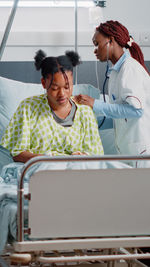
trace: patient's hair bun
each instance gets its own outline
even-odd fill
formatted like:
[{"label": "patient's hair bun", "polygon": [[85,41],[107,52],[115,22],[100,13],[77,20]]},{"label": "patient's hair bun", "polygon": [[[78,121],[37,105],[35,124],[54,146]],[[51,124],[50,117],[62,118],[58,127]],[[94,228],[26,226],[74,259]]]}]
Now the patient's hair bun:
[{"label": "patient's hair bun", "polygon": [[43,60],[46,58],[46,55],[44,51],[42,50],[38,50],[36,53],[36,54],[34,58],[35,63],[34,63],[37,70],[40,70]]},{"label": "patient's hair bun", "polygon": [[69,58],[71,62],[73,67],[80,64],[81,63],[80,58],[80,57],[77,52],[73,51],[66,51],[65,55]]}]

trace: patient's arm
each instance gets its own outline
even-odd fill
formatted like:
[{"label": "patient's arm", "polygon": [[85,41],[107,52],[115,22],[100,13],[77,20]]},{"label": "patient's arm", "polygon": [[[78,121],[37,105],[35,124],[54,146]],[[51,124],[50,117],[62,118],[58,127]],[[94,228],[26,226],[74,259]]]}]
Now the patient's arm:
[{"label": "patient's arm", "polygon": [[25,163],[26,162],[30,159],[37,156],[43,156],[43,154],[38,154],[32,153],[28,151],[23,151],[25,152],[22,152],[19,154],[13,157],[13,160],[17,162],[21,162]]},{"label": "patient's arm", "polygon": [[[37,154],[27,151],[23,151],[25,152],[22,152],[19,154],[13,157],[13,160],[16,162],[21,162],[25,163],[32,158],[38,156],[42,156],[47,154]],[[80,152],[81,151],[77,151],[75,152],[74,152],[70,155],[88,155],[88,153]],[[59,153],[55,151],[51,153],[52,156],[59,155],[67,155],[68,157],[68,154]]]}]

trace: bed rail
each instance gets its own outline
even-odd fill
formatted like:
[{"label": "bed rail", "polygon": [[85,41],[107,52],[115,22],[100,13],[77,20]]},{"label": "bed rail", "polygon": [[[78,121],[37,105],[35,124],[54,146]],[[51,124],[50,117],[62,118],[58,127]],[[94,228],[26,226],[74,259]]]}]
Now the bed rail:
[{"label": "bed rail", "polygon": [[[21,175],[18,187],[18,241],[13,245],[17,254],[12,254],[11,259],[21,262],[25,257],[27,261],[36,261],[42,264],[48,263],[51,264],[55,263],[56,264],[78,262],[76,263],[93,262],[118,261],[122,260],[127,261],[150,258],[150,253],[143,253],[138,251],[138,247],[150,247],[150,235],[147,234],[149,227],[143,235],[136,235],[122,236],[105,236],[101,235],[97,236],[81,237],[74,236],[70,238],[62,238],[64,237],[57,238],[53,237],[49,240],[38,240],[24,241],[24,216],[23,212],[24,202],[24,179],[27,172],[31,166],[41,162],[73,162],[77,161],[81,162],[94,161],[129,161],[150,160],[150,155],[144,156],[110,156],[87,156],[59,157],[61,156],[54,157],[44,156],[36,157],[28,161],[24,166]],[[144,172],[146,178],[145,183],[149,183],[149,169],[140,169],[129,168],[122,170],[123,169],[118,170],[120,175],[120,171],[126,172],[127,174],[131,171],[135,176],[137,171],[140,173],[139,177],[134,177],[137,179],[132,182],[132,187],[134,187],[134,181],[140,181],[139,186],[141,185],[141,176]],[[102,254],[101,250],[110,250],[111,252],[106,255]],[[38,176],[36,173],[36,179],[32,179],[37,182],[40,177],[40,171]],[[63,251],[70,251],[70,255],[63,254]],[[58,170],[50,170],[55,172],[56,176],[52,175],[56,179]],[[113,169],[108,172],[109,174],[116,171],[116,169]],[[51,251],[50,256],[43,251]],[[44,185],[48,179],[45,175]],[[75,252],[81,250],[81,253],[72,253],[71,251]],[[103,172],[108,170],[101,170],[100,178]],[[78,168],[77,170],[73,170],[77,175]],[[86,173],[91,170],[84,170]],[[106,176],[104,176],[102,181],[104,181]],[[93,254],[92,250],[97,251]],[[96,179],[99,178],[99,172]],[[57,256],[56,250],[59,252]],[[75,175],[71,178],[74,179]],[[35,253],[33,256],[33,250]]]},{"label": "bed rail", "polygon": [[108,155],[104,156],[72,156],[74,157],[67,156],[63,157],[57,156],[56,157],[42,156],[33,158],[26,163],[23,170],[21,174],[21,177],[19,181],[18,188],[18,242],[22,242],[23,240],[24,233],[23,224],[24,220],[23,211],[23,206],[24,194],[23,196],[24,191],[24,187],[23,183],[25,175],[28,169],[32,166],[40,162],[67,162],[72,161],[70,162],[78,161],[82,162],[87,161],[131,161],[146,160],[150,160],[150,155],[134,156],[121,156],[115,155],[111,156]]}]

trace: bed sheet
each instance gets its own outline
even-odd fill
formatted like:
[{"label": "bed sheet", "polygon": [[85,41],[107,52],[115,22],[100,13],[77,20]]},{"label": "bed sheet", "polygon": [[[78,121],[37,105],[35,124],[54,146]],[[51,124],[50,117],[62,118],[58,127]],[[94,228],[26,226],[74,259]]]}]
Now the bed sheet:
[{"label": "bed sheet", "polygon": [[[16,233],[17,225],[16,221],[17,213],[17,186],[18,180],[22,172],[28,163],[25,164],[21,163],[16,163],[14,162],[4,166],[1,172],[0,181],[0,219],[1,217],[0,224],[0,255],[4,249],[7,242],[10,242],[16,239]],[[117,162],[111,161],[113,162],[96,161],[86,162],[88,161],[80,162],[70,162],[64,161],[66,162],[41,162],[31,166],[27,172],[24,178],[24,185],[25,193],[29,192],[28,191],[28,182],[31,175],[35,172],[43,170],[52,170],[79,169],[93,169],[128,168],[132,168],[126,164],[122,162],[116,161]],[[27,200],[25,203],[25,221],[27,218]],[[47,158],[46,156],[42,158]]]}]

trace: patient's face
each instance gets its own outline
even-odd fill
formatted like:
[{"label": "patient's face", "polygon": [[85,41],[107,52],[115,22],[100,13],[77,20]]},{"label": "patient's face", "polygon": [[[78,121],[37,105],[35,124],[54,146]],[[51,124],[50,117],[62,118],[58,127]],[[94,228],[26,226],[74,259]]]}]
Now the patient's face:
[{"label": "patient's face", "polygon": [[[54,109],[65,106],[69,103],[70,98],[72,94],[73,88],[73,75],[71,71],[66,71],[65,73],[59,72],[55,73],[53,77],[53,80],[52,85],[51,82],[52,76],[53,75],[49,75],[47,79],[43,80],[42,81],[43,86],[47,91],[48,101],[51,107]],[[51,83],[51,86],[50,85]]]}]

